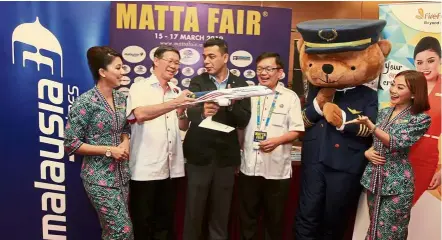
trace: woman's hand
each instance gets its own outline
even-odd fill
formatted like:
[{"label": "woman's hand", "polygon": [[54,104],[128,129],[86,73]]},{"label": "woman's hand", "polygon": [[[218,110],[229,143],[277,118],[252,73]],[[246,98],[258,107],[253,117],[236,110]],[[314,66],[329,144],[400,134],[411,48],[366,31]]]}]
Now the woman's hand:
[{"label": "woman's hand", "polygon": [[440,170],[436,172],[433,177],[429,185],[428,189],[432,190],[437,188],[441,183],[441,174]]},{"label": "woman's hand", "polygon": [[372,147],[367,150],[366,150],[364,154],[365,156],[372,164],[377,165],[381,165],[385,164],[386,161],[384,157],[382,157],[379,153],[374,150],[374,147]]},{"label": "woman's hand", "polygon": [[129,158],[129,152],[120,144],[119,146],[115,147],[111,147],[111,154],[114,159],[121,161],[128,160]]}]

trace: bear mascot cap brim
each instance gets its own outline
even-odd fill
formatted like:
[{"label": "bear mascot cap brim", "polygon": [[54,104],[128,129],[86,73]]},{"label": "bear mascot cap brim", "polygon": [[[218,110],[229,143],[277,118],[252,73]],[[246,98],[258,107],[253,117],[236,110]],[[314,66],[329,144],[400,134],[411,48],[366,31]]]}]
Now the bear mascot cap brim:
[{"label": "bear mascot cap brim", "polygon": [[363,50],[373,44],[378,42],[382,30],[386,24],[386,20],[373,20],[351,19],[321,19],[302,22],[297,24],[297,28],[300,33],[301,34],[305,44],[305,52],[308,54],[320,54]]}]

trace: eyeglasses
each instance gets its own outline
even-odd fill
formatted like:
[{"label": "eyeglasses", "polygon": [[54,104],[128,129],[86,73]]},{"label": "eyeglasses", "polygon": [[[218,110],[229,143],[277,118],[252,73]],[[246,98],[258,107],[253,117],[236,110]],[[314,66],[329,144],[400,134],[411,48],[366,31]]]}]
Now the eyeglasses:
[{"label": "eyeglasses", "polygon": [[257,68],[256,71],[258,73],[260,73],[264,71],[264,70],[268,73],[273,73],[275,70],[280,69],[282,68],[278,67],[267,67],[265,68]]},{"label": "eyeglasses", "polygon": [[180,61],[175,61],[170,59],[166,59],[160,58],[160,59],[165,61],[170,65],[174,65],[179,66],[180,65]]}]

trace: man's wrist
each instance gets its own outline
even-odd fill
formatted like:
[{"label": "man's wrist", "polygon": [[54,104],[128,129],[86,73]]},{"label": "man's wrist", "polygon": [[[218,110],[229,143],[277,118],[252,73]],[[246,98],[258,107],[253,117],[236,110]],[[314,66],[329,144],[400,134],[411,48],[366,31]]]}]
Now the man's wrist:
[{"label": "man's wrist", "polygon": [[180,120],[187,119],[188,117],[186,111],[185,110],[183,111],[179,111],[182,113],[177,112],[178,118]]}]

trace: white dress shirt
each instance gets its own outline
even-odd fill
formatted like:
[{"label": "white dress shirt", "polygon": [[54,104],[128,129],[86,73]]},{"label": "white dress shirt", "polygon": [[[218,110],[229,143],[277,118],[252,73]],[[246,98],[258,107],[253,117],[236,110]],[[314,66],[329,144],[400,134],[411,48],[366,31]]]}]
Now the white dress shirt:
[{"label": "white dress shirt", "polygon": [[[304,131],[304,125],[301,113],[301,107],[299,98],[294,92],[282,86],[278,85],[274,90],[280,93],[275,103],[275,107],[270,119],[269,125],[265,128],[265,121],[269,113],[275,94],[266,96],[251,98],[251,117],[248,125],[245,130],[244,150],[240,169],[243,174],[250,176],[261,176],[267,179],[286,179],[291,177],[292,170],[291,161],[291,153],[292,143],[282,144],[269,153],[265,153],[259,150],[255,150],[253,147],[255,131],[262,131],[267,133],[267,139],[281,136],[290,131]],[[261,120],[261,129],[258,129],[257,122],[257,105],[259,97],[261,100]]]},{"label": "white dress shirt", "polygon": [[[131,171],[131,179],[138,181],[161,180],[171,177],[172,178],[182,177],[185,175],[184,168],[184,158],[180,133],[176,111],[171,111],[154,119],[146,121],[142,123],[135,123],[131,125],[131,142],[129,166]],[[169,101],[177,97],[178,93],[173,90],[179,88],[169,81],[169,89],[165,94],[158,80],[154,74],[148,78],[137,82],[132,85],[129,92],[127,102],[127,113],[128,119],[133,118],[133,111],[137,107],[160,104]]]}]

